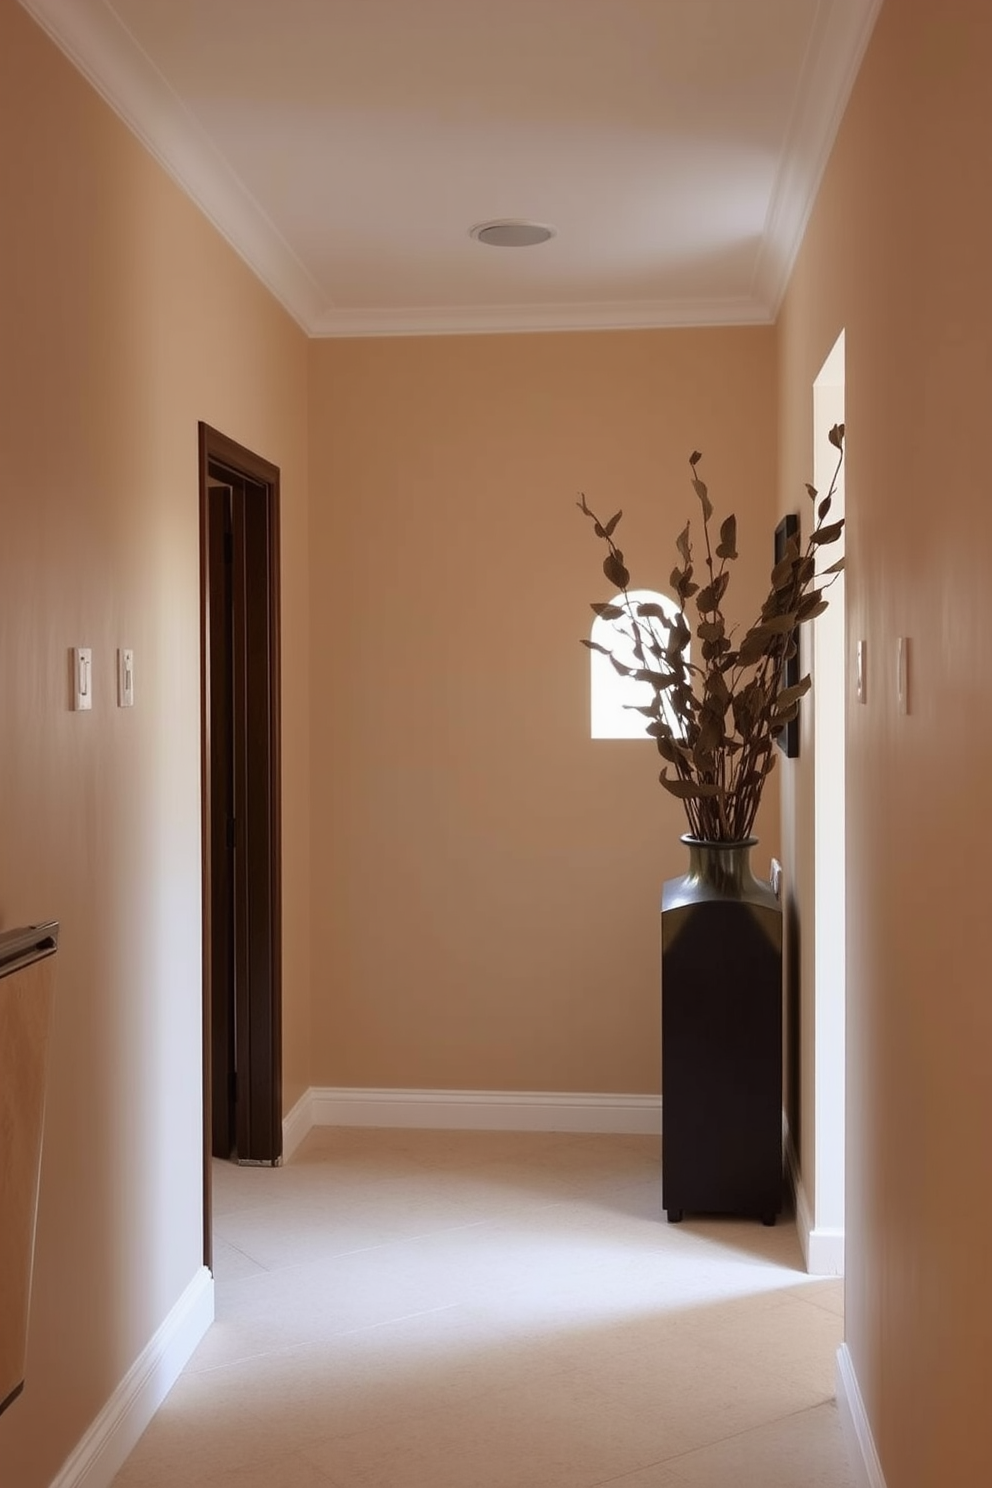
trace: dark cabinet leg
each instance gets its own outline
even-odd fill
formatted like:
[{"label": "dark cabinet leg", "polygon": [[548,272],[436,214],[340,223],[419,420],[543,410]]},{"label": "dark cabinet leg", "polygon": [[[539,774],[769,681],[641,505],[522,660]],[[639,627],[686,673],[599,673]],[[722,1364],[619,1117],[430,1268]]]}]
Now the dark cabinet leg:
[{"label": "dark cabinet leg", "polygon": [[762,1216],[762,1224],[768,1227],[773,1227],[776,1223],[776,1215],[773,1213],[767,1213]]},{"label": "dark cabinet leg", "polygon": [[682,1223],[684,1210],[669,1208],[667,1211],[667,1218],[669,1223]]}]

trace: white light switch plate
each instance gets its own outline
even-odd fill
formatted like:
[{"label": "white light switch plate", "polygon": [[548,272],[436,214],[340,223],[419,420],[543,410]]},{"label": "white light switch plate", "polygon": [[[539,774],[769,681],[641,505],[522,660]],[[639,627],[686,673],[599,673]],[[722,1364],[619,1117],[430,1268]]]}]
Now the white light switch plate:
[{"label": "white light switch plate", "polygon": [[867,703],[867,641],[859,640],[857,644],[856,659],[856,698],[859,703]]},{"label": "white light switch plate", "polygon": [[92,706],[92,652],[90,647],[74,647],[71,652],[73,699],[73,710],[90,710]]},{"label": "white light switch plate", "polygon": [[908,677],[909,642],[907,637],[899,637],[897,641],[897,701],[898,711],[902,714],[909,714]]},{"label": "white light switch plate", "polygon": [[134,654],[131,648],[119,648],[117,652],[118,670],[118,706],[122,708],[134,706]]}]

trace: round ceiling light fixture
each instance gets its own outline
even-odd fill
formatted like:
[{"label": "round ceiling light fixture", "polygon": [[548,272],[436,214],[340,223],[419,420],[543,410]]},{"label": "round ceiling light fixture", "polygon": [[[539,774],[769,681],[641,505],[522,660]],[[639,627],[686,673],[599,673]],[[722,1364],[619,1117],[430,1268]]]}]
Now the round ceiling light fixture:
[{"label": "round ceiling light fixture", "polygon": [[556,235],[556,229],[549,225],[522,219],[499,219],[478,224],[470,229],[470,236],[480,242],[492,246],[507,248],[533,246],[547,241]]}]

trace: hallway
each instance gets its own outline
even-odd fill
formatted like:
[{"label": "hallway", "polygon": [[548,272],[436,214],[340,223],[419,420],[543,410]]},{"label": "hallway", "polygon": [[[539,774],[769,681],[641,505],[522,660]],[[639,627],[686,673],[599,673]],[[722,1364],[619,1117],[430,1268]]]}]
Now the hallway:
[{"label": "hallway", "polygon": [[833,1396],[834,1356],[842,1335],[842,1282],[806,1278],[792,1222],[768,1229],[751,1222],[690,1219],[676,1228],[660,1220],[659,1141],[652,1137],[327,1128],[313,1130],[287,1166],[273,1170],[214,1164],[216,1322],[113,1485],[118,1488],[642,1488],[852,1488]]}]

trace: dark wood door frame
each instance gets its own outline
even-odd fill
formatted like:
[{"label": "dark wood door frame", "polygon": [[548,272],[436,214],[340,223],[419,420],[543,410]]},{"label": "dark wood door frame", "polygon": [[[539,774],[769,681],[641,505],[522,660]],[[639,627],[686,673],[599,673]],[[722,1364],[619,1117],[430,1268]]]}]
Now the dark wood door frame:
[{"label": "dark wood door frame", "polygon": [[206,1264],[211,1264],[210,1161],[214,1152],[247,1163],[278,1164],[282,1151],[281,1031],[281,842],[279,617],[279,469],[202,422],[199,429],[201,583],[201,738],[204,1156],[204,1249]]}]

